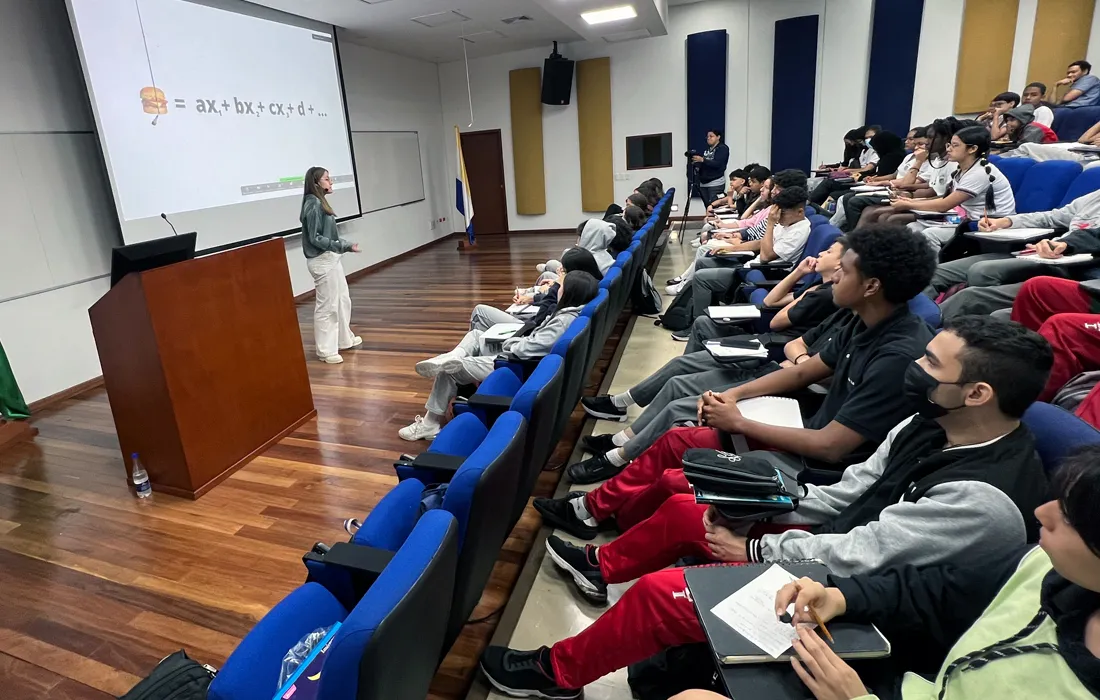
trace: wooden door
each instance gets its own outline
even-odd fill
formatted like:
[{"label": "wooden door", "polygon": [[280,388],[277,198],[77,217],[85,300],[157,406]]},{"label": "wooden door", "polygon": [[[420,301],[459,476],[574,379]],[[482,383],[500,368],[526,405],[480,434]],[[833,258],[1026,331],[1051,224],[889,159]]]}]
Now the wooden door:
[{"label": "wooden door", "polygon": [[463,154],[472,197],[475,217],[473,222],[475,235],[503,233],[508,233],[507,204],[500,130],[461,133]]}]

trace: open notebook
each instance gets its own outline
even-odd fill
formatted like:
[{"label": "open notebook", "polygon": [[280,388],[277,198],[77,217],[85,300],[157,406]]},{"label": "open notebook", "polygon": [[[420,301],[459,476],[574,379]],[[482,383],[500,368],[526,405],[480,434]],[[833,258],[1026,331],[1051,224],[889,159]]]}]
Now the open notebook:
[{"label": "open notebook", "polygon": [[753,304],[735,304],[726,306],[711,306],[707,308],[707,315],[712,319],[716,321],[738,320],[757,319],[761,317],[761,313],[758,307]]},{"label": "open notebook", "polygon": [[1005,229],[989,232],[974,231],[967,234],[972,237],[983,240],[996,241],[1028,241],[1047,237],[1054,233],[1054,229],[1050,228],[1014,228],[1012,229]]},{"label": "open notebook", "polygon": [[1066,265],[1087,264],[1094,262],[1097,259],[1090,253],[1074,254],[1057,258],[1042,258],[1035,254],[1019,255],[1019,259],[1033,262],[1037,264],[1053,265],[1058,266]]},{"label": "open notebook", "polygon": [[768,351],[759,340],[754,339],[747,344],[752,345],[752,348],[740,347],[732,347],[728,345],[723,345],[722,341],[718,340],[705,341],[705,348],[711,356],[718,360],[729,359],[757,358],[762,359],[768,358]]}]

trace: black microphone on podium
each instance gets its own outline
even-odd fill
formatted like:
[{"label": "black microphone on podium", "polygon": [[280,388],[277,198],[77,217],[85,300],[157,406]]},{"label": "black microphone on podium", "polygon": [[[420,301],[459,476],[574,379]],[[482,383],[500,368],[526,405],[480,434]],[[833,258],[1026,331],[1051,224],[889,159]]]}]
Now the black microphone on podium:
[{"label": "black microphone on podium", "polygon": [[178,236],[178,233],[173,225],[168,218],[165,213],[162,212],[160,215],[161,218],[165,220],[172,229],[174,236]]}]

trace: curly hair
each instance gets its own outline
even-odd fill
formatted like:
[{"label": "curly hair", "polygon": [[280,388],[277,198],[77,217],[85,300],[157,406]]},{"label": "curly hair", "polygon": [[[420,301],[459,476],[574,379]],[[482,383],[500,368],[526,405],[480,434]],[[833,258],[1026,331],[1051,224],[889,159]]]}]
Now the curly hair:
[{"label": "curly hair", "polygon": [[847,235],[847,250],[853,251],[859,258],[858,267],[863,278],[875,278],[879,280],[884,298],[894,304],[902,304],[920,293],[930,282],[937,266],[937,256],[922,233],[915,233],[901,226],[875,225],[857,229]]},{"label": "curly hair", "polygon": [[808,177],[804,171],[796,169],[785,169],[772,174],[772,183],[783,189],[794,187],[799,187],[806,188]]},{"label": "curly hair", "polygon": [[784,210],[805,208],[808,196],[806,191],[803,187],[795,186],[785,188],[773,197],[773,203]]}]

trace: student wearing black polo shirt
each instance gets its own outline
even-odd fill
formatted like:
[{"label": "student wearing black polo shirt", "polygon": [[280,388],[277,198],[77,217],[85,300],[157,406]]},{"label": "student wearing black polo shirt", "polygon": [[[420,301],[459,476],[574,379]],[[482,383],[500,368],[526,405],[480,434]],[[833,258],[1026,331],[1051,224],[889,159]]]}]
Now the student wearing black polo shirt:
[{"label": "student wearing black polo shirt", "polygon": [[[764,446],[786,454],[789,461],[836,469],[867,458],[895,425],[911,413],[911,405],[902,392],[905,369],[922,354],[933,332],[921,319],[908,311],[907,301],[921,291],[935,270],[935,255],[921,234],[893,226],[861,228],[850,234],[833,287],[834,300],[838,307],[850,309],[857,320],[837,326],[817,355],[797,358],[794,364],[718,394],[706,393],[699,400],[699,418],[707,413],[706,427],[672,429],[607,483],[583,497],[573,496],[558,500],[536,499],[535,505],[549,523],[567,530],[593,516],[590,506],[598,505],[597,519],[605,519],[636,502],[644,501],[650,509],[660,504],[661,496],[691,490],[682,474],[681,456],[689,448],[729,449],[729,433],[741,433],[758,448]],[[745,419],[737,410],[736,401],[753,397],[792,394],[831,377],[832,381],[821,407],[804,421],[805,429],[783,428]],[[576,464],[568,473],[572,479],[585,475]]]}]

